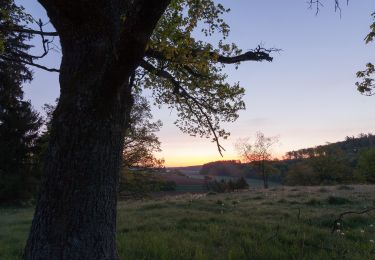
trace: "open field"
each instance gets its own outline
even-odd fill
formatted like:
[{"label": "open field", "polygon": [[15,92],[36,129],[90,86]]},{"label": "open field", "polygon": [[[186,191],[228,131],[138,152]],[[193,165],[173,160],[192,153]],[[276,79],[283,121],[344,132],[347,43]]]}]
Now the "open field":
[{"label": "open field", "polygon": [[[173,173],[165,173],[161,175],[162,179],[166,181],[171,181],[176,183],[176,192],[207,192],[207,181],[204,179],[205,175],[201,175],[198,171],[194,172],[192,171],[189,173],[182,173],[181,175]],[[251,188],[262,188],[264,184],[263,181],[264,180],[252,178],[245,178],[245,179]],[[208,176],[212,179],[210,181],[214,180],[219,181],[223,180],[226,181],[232,180],[235,181],[239,179],[235,177],[225,176]],[[269,181],[268,183],[270,188],[278,187],[282,184],[275,182]]]},{"label": "open field", "polygon": [[[375,186],[358,186],[300,187],[280,187],[267,190],[257,189],[241,192],[226,194],[208,195],[204,194],[194,195],[189,194],[149,200],[120,202],[118,222],[118,246],[121,259],[375,259],[375,210],[372,214],[348,215],[340,222],[339,230],[331,234],[331,229],[334,221],[341,212],[351,210],[358,211],[375,206]],[[14,209],[0,209],[0,259],[19,259],[23,248],[32,217],[32,208]]]}]

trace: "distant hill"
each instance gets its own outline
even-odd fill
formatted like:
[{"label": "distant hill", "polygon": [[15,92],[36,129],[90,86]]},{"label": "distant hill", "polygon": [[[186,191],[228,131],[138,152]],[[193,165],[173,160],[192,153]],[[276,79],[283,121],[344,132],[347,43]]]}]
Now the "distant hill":
[{"label": "distant hill", "polygon": [[[326,184],[345,183],[366,182],[367,176],[358,176],[358,163],[364,151],[372,148],[375,149],[375,135],[369,134],[361,134],[356,137],[346,137],[344,141],[335,142],[308,148],[287,152],[283,160],[269,162],[268,176],[270,181],[286,183],[297,185],[313,185]],[[205,164],[201,167],[200,174],[204,175],[215,176],[244,177],[248,178],[261,179],[262,177],[253,163],[242,163],[238,161],[218,161]]]},{"label": "distant hill", "polygon": [[221,160],[223,161],[218,161],[207,163],[203,165],[200,171],[200,174],[212,176],[223,176],[240,177],[245,175],[244,169],[244,165],[239,161],[233,160]]},{"label": "distant hill", "polygon": [[179,171],[179,172],[187,175],[194,174],[199,174],[200,171],[202,167],[202,165],[195,165],[195,166],[177,167],[166,167],[166,170],[173,171]]},{"label": "distant hill", "polygon": [[324,154],[334,153],[338,151],[344,153],[347,158],[351,160],[356,158],[358,153],[363,149],[375,147],[375,135],[368,133],[370,134],[360,134],[356,137],[346,137],[344,141],[341,141],[333,143],[328,143],[324,145],[320,145],[315,147],[302,149],[294,151],[287,152],[285,156],[285,160],[297,160],[309,158],[317,156]]}]

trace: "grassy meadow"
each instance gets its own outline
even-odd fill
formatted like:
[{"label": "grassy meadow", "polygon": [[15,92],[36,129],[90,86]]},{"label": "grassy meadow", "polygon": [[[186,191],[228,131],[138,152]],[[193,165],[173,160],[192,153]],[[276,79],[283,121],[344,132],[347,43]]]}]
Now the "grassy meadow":
[{"label": "grassy meadow", "polygon": [[[119,203],[118,226],[118,248],[121,259],[323,259],[375,259],[375,211],[360,215],[353,214],[345,216],[333,234],[330,234],[334,220],[344,211],[358,211],[375,206],[375,186],[357,186],[295,187],[278,187],[267,190],[259,189],[223,194],[187,194],[162,198],[132,201],[123,201]],[[32,217],[33,208],[1,208],[0,213],[0,259],[4,260],[20,258]]]}]

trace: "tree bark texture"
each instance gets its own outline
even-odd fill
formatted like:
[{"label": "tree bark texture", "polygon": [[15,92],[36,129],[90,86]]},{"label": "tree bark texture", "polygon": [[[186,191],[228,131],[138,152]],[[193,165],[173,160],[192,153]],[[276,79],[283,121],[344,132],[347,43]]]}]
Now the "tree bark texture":
[{"label": "tree bark texture", "polygon": [[116,259],[115,241],[116,221],[116,206],[118,174],[124,129],[131,106],[131,99],[129,90],[124,86],[122,95],[110,101],[104,100],[101,90],[105,84],[102,71],[106,69],[105,55],[107,47],[101,46],[92,53],[94,48],[86,43],[80,47],[76,46],[75,51],[71,53],[65,53],[62,64],[62,72],[60,77],[61,89],[61,95],[52,126],[51,139],[45,163],[44,176],[30,235],[24,255],[25,259]]},{"label": "tree bark texture", "polygon": [[33,221],[23,258],[30,259],[118,259],[116,248],[116,214],[118,175],[125,132],[132,103],[131,90],[128,83],[130,76],[143,57],[147,42],[156,24],[169,2],[164,0],[142,0],[128,1],[131,9],[127,10],[128,20],[123,23],[120,16],[123,1],[107,0],[95,1],[79,0],[75,1],[49,0],[40,0],[41,4],[45,7],[50,18],[59,33],[63,56],[60,71],[60,84],[61,92],[59,102],[53,117],[50,143],[45,161],[44,175]]}]

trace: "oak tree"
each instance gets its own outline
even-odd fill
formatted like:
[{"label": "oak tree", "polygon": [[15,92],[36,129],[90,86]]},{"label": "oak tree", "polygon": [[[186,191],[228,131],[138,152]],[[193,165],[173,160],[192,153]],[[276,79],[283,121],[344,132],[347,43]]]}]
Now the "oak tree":
[{"label": "oak tree", "polygon": [[[78,0],[74,1],[54,0],[38,0],[45,9],[56,32],[44,32],[42,20],[36,21],[37,29],[30,28],[27,24],[7,25],[0,27],[0,32],[28,33],[40,36],[44,52],[37,56],[23,51],[16,57],[10,57],[8,52],[1,52],[0,57],[54,72],[59,72],[60,98],[51,123],[51,135],[44,166],[44,175],[29,238],[25,250],[24,259],[117,259],[116,244],[116,212],[118,177],[125,132],[128,127],[133,100],[132,96],[137,90],[147,88],[153,92],[155,102],[176,108],[179,118],[176,123],[182,131],[192,135],[211,137],[221,153],[223,149],[219,142],[219,138],[227,138],[229,133],[220,127],[220,121],[234,121],[238,116],[238,111],[244,108],[242,97],[245,90],[237,84],[228,84],[222,67],[227,64],[238,64],[245,61],[272,61],[271,50],[259,46],[245,53],[235,45],[225,41],[230,29],[221,16],[229,10],[211,0]],[[51,46],[49,37],[59,36],[62,55],[60,68],[48,68],[37,61],[48,53]],[[202,32],[206,37],[218,32],[223,36],[216,46],[194,37],[197,28],[203,28]]]},{"label": "oak tree", "polygon": [[[41,21],[36,21],[37,29],[21,24],[0,28],[1,32],[10,30],[16,33],[28,33],[41,36],[44,53],[38,56],[24,52],[13,60],[53,72],[59,72],[60,96],[51,124],[51,135],[44,165],[44,175],[32,225],[23,258],[28,259],[117,259],[116,244],[116,215],[118,176],[125,133],[129,126],[131,109],[134,102],[132,95],[140,89],[151,89],[156,103],[176,108],[179,118],[176,123],[181,130],[192,135],[211,137],[221,153],[223,149],[219,142],[219,138],[227,138],[229,133],[220,127],[219,121],[234,121],[238,116],[238,111],[244,108],[242,97],[245,90],[238,84],[228,84],[222,67],[227,64],[238,64],[245,61],[272,61],[271,50],[259,46],[245,53],[234,44],[226,43],[229,27],[221,16],[229,10],[211,0],[78,0],[74,1],[52,0],[39,0],[45,9],[56,32],[45,32]],[[62,58],[60,69],[50,68],[37,63],[37,59],[48,53],[51,36],[59,36]],[[203,35],[222,34],[222,40],[215,46],[193,36],[197,28],[202,28]],[[8,58],[6,51],[2,56]]]}]

